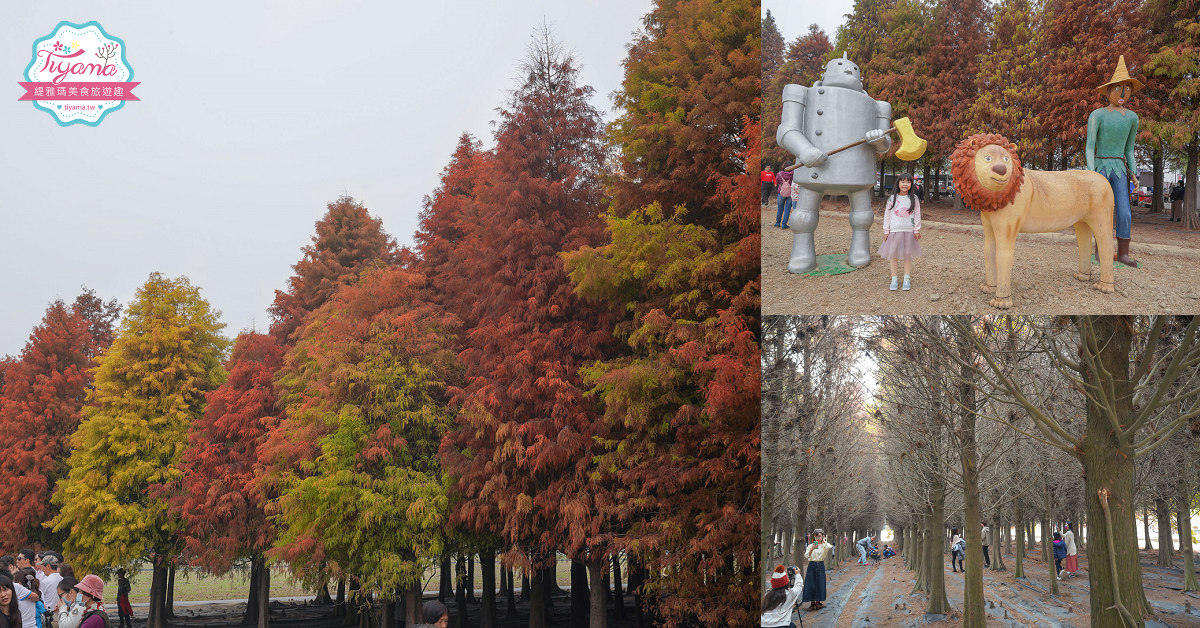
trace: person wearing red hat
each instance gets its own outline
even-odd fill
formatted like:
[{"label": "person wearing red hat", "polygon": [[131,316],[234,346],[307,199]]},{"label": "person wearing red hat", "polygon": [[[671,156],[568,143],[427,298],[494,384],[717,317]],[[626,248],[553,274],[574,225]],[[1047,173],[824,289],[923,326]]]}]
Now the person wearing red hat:
[{"label": "person wearing red hat", "polygon": [[796,587],[789,577],[787,570],[783,565],[779,565],[773,572],[770,580],[771,590],[763,599],[760,626],[764,628],[788,628],[792,626],[791,619],[792,610],[800,594],[800,589]]},{"label": "person wearing red hat", "polygon": [[75,588],[81,595],[85,608],[79,628],[110,628],[110,620],[103,608],[102,602],[104,585],[104,581],[94,574],[89,574],[76,584]]}]

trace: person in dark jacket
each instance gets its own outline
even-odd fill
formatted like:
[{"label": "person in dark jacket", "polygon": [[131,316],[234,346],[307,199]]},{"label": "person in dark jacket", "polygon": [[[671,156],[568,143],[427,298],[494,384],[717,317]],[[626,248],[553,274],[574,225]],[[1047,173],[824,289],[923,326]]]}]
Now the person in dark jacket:
[{"label": "person in dark jacket", "polygon": [[1067,551],[1066,544],[1060,532],[1056,531],[1053,534],[1053,554],[1055,562],[1057,579],[1061,580],[1062,570],[1062,561],[1067,555]]}]

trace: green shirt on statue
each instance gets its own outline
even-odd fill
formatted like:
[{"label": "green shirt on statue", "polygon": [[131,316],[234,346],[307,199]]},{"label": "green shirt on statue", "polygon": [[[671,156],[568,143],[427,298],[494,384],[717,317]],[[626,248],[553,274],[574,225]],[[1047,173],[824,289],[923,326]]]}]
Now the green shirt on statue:
[{"label": "green shirt on statue", "polygon": [[[1100,108],[1092,112],[1088,119],[1086,153],[1088,169],[1104,174],[1128,174],[1127,163],[1131,169],[1135,163],[1135,140],[1138,130],[1138,118],[1136,114],[1126,109],[1110,110],[1106,108]],[[1122,156],[1127,161],[1122,162]]]}]

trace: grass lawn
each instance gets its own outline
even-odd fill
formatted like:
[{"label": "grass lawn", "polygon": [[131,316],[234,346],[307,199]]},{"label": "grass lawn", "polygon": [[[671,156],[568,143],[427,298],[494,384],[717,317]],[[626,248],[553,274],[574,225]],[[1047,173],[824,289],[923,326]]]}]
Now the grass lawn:
[{"label": "grass lawn", "polygon": [[[214,600],[244,600],[249,594],[249,568],[242,569],[235,569],[220,577],[204,574],[200,570],[182,569],[176,572],[175,602]],[[270,597],[315,596],[315,592],[306,589],[292,579],[285,569],[277,568],[272,570]],[[149,591],[152,581],[152,569],[146,567],[139,573],[131,574],[131,587],[130,600],[132,604],[144,604],[149,602]],[[569,586],[571,561],[559,556],[556,567],[557,579],[560,586]],[[439,585],[436,568],[426,571],[425,591],[436,591]],[[105,583],[106,592],[115,594],[116,582],[115,577]],[[483,585],[479,566],[475,563],[475,587]],[[330,594],[336,596],[336,583],[332,583]],[[515,577],[518,590],[521,584],[519,572]],[[498,575],[495,582],[499,585]]]}]

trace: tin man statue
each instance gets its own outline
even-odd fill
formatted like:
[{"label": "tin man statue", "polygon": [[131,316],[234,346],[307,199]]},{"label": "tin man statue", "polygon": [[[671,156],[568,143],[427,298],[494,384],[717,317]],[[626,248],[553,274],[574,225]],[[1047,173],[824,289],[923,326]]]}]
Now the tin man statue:
[{"label": "tin man statue", "polygon": [[[891,104],[873,99],[863,89],[860,70],[844,53],[842,58],[831,60],[827,65],[822,79],[810,88],[790,83],[783,91],[782,117],[777,132],[777,143],[799,158],[792,185],[799,186],[799,197],[788,222],[794,237],[788,271],[802,274],[815,268],[814,232],[817,226],[819,206],[824,194],[849,196],[851,209],[849,220],[852,230],[848,261],[849,265],[859,267],[869,264],[871,254],[869,233],[874,217],[871,205],[877,156],[890,150],[893,141],[886,134],[891,118]],[[832,155],[825,152],[865,138],[865,143]]]}]

